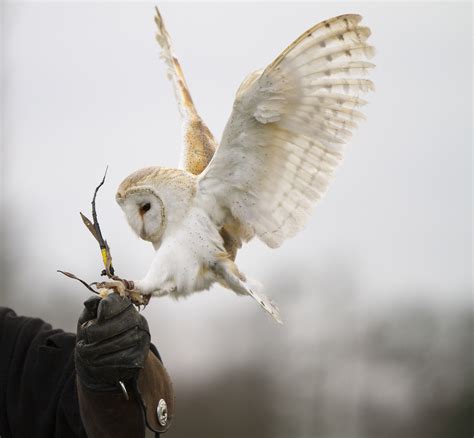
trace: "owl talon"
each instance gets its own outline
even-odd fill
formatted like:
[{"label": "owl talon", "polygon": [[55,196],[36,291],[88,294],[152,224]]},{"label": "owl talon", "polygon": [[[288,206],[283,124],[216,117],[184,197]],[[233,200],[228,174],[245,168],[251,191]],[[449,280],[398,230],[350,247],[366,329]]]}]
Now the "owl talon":
[{"label": "owl talon", "polygon": [[151,297],[150,295],[144,295],[140,292],[135,289],[128,292],[128,295],[133,303],[138,306],[147,306]]}]

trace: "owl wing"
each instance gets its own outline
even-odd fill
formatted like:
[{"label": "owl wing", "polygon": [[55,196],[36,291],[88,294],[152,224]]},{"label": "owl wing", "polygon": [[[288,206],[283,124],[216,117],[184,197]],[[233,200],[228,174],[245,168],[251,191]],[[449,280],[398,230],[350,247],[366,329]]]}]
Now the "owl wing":
[{"label": "owl wing", "polygon": [[157,26],[156,39],[161,48],[161,57],[164,61],[167,67],[167,77],[171,80],[183,125],[183,148],[181,154],[180,167],[196,175],[202,172],[206,167],[212,158],[217,147],[217,144],[212,134],[198,114],[194,105],[179,62],[173,52],[170,38],[159,10],[156,8],[155,22]]},{"label": "owl wing", "polygon": [[221,143],[208,167],[198,178],[199,192],[205,196],[211,196],[233,221],[237,220],[248,237],[255,234],[270,247],[277,247],[286,239],[296,234],[305,224],[315,204],[326,191],[334,171],[343,158],[344,145],[363,116],[356,108],[367,103],[358,96],[374,88],[372,82],[363,78],[374,65],[366,61],[373,56],[374,50],[367,42],[371,30],[359,25],[362,17],[358,15],[343,15],[325,21],[309,29],[280,54],[265,70],[252,73],[240,86]]}]

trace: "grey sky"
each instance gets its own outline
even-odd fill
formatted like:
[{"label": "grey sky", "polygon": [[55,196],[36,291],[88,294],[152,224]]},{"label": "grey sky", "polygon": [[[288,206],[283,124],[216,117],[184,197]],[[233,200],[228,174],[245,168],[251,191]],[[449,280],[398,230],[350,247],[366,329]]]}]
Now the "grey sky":
[{"label": "grey sky", "polygon": [[[346,159],[324,201],[318,207],[306,230],[274,252],[256,241],[239,253],[238,262],[245,273],[269,285],[276,271],[310,282],[313,273],[331,269],[332,263],[342,264],[355,275],[361,294],[371,300],[395,299],[406,290],[419,291],[420,296],[447,301],[467,298],[471,280],[471,83],[472,73],[471,8],[470,4],[426,3],[379,4],[331,3],[255,4],[163,4],[161,9],[199,111],[219,139],[228,116],[236,89],[247,73],[268,64],[280,51],[308,27],[328,17],[347,12],[361,13],[373,32],[372,42],[376,47],[375,93],[369,96],[371,103],[366,109],[367,121],[360,126],[349,146]],[[3,193],[9,232],[19,232],[15,246],[27,268],[13,278],[13,288],[19,294],[7,299],[19,307],[24,300],[51,301],[53,292],[43,291],[40,299],[30,280],[45,288],[55,287],[81,301],[83,292],[54,272],[61,267],[93,280],[100,265],[96,245],[79,220],[78,210],[88,212],[91,193],[108,163],[108,182],[100,194],[99,213],[121,275],[134,279],[145,274],[153,253],[150,246],[134,237],[114,200],[114,191],[123,177],[138,168],[154,164],[176,166],[179,154],[180,128],[175,102],[154,42],[153,4],[118,3],[41,3],[37,4],[6,4],[4,11],[4,183]],[[239,312],[250,307],[216,287],[220,291],[196,296],[185,303],[152,303],[150,314],[161,308],[187,319],[208,317],[217,312]],[[279,302],[283,310],[291,292]]]},{"label": "grey sky", "polygon": [[[154,340],[175,383],[178,416],[170,436],[222,436],[293,437],[298,438],[346,436],[357,438],[388,436],[457,436],[461,428],[470,426],[469,388],[472,335],[471,279],[472,262],[472,7],[470,3],[346,3],[329,1],[325,3],[163,4],[161,8],[200,114],[219,139],[231,108],[235,91],[248,72],[266,65],[297,36],[322,19],[348,12],[361,13],[373,32],[372,41],[377,49],[373,78],[376,88],[365,111],[367,118],[349,144],[345,161],[324,201],[318,207],[306,230],[274,251],[255,240],[240,252],[237,260],[244,273],[262,281],[279,305],[286,325],[278,326],[250,299],[239,298],[219,287],[178,302],[168,299],[153,300],[144,311]],[[152,164],[176,166],[179,154],[180,128],[175,101],[154,41],[153,3],[0,3],[3,62],[1,176],[0,306],[12,306],[18,313],[42,317],[57,327],[73,331],[88,292],[80,285],[55,273],[57,269],[69,270],[90,281],[97,280],[101,265],[97,246],[80,221],[78,210],[89,212],[92,191],[109,164],[108,180],[98,199],[102,228],[111,245],[117,271],[126,278],[142,277],[154,255],[150,245],[134,237],[114,199],[116,186],[129,172]],[[443,424],[457,430],[446,434]]]}]

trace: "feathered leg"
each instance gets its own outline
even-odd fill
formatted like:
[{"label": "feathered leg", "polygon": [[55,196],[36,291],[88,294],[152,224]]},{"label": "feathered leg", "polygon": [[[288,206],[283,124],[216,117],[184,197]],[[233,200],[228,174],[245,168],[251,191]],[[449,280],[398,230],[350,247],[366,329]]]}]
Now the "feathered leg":
[{"label": "feathered leg", "polygon": [[236,265],[231,260],[227,259],[226,260],[217,262],[214,267],[215,272],[222,280],[225,286],[232,290],[239,295],[248,295],[255,299],[260,305],[266,311],[279,323],[283,323],[280,316],[278,308],[268,297],[258,290],[259,286],[255,284],[251,284],[239,271]]}]

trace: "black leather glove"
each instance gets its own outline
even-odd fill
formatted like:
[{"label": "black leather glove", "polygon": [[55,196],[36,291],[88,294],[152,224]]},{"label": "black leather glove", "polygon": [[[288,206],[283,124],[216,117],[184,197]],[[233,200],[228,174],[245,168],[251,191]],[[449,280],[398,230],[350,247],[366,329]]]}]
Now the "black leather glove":
[{"label": "black leather glove", "polygon": [[81,383],[86,387],[95,391],[120,391],[119,381],[125,383],[137,379],[139,371],[143,368],[150,346],[150,334],[146,319],[140,315],[128,298],[123,298],[113,292],[105,298],[94,296],[84,302],[85,308],[78,321],[75,357],[77,375]]}]

